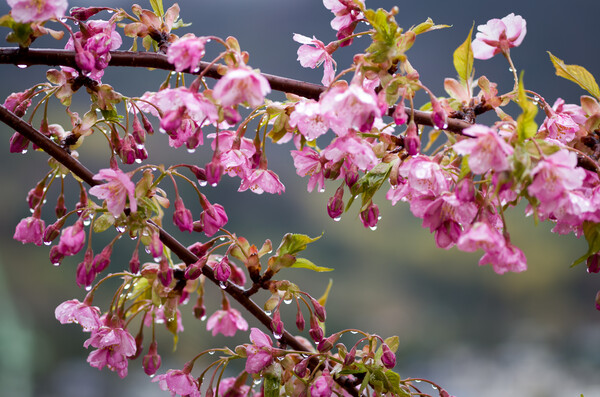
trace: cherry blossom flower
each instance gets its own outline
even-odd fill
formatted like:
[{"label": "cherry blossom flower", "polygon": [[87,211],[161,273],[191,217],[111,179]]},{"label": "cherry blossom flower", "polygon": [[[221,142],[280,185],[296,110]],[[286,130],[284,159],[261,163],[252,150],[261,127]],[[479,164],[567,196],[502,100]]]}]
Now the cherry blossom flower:
[{"label": "cherry blossom flower", "polygon": [[156,376],[151,382],[159,382],[159,387],[164,391],[170,391],[172,397],[179,393],[180,396],[191,397],[201,397],[201,394],[199,390],[199,385],[196,379],[190,375],[191,369],[191,365],[186,365],[183,370],[168,370],[167,373]]},{"label": "cherry blossom flower", "polygon": [[214,98],[219,99],[223,107],[234,106],[245,102],[252,107],[256,107],[262,104],[266,95],[271,91],[268,81],[261,74],[245,66],[230,69],[216,84],[213,91]]},{"label": "cherry blossom flower", "polygon": [[512,147],[501,138],[498,135],[496,131],[486,126],[480,125],[475,125],[467,128],[463,131],[465,135],[474,137],[475,139],[467,138],[455,144],[453,148],[458,154],[465,155],[469,155],[468,162],[471,171],[476,174],[483,174],[490,170],[499,171],[504,171],[510,169],[510,164],[508,158],[514,151]]},{"label": "cherry blossom flower", "polygon": [[527,270],[526,258],[523,252],[517,247],[509,243],[507,243],[497,248],[497,249],[486,252],[479,262],[479,265],[492,264],[494,271],[498,274],[503,274],[509,271],[514,272],[521,272]]},{"label": "cherry blossom flower", "polygon": [[[446,193],[433,200],[429,205],[427,205],[423,212],[418,214],[423,218],[423,227],[429,227],[430,231],[435,233],[436,242],[439,247],[447,249],[451,247],[457,242],[462,230],[461,225],[466,225],[471,223],[477,213],[478,208],[474,203],[468,202],[462,202],[453,194]],[[415,209],[411,204],[411,210]]]},{"label": "cherry blossom flower", "polygon": [[342,159],[346,160],[346,168],[351,169],[350,165],[354,165],[359,169],[363,171],[369,170],[379,162],[370,144],[366,141],[360,138],[354,133],[350,133],[344,136],[336,138],[321,152],[321,156],[330,161],[336,163]]},{"label": "cherry blossom flower", "polygon": [[251,331],[250,339],[253,344],[246,347],[247,361],[246,359],[245,369],[248,374],[257,374],[273,362],[273,350],[271,338],[257,328],[252,328]]},{"label": "cherry blossom flower", "polygon": [[67,0],[7,0],[8,5],[11,7],[11,15],[14,20],[21,23],[35,22],[37,21],[42,22],[53,18],[58,19],[62,17],[67,9],[68,5]]},{"label": "cherry blossom flower", "polygon": [[128,357],[133,356],[137,351],[135,340],[131,334],[126,330],[111,323],[107,316],[104,325],[92,332],[91,337],[83,343],[85,348],[92,346],[98,349],[91,352],[87,360],[91,366],[101,369],[106,366],[112,371],[116,372],[122,378],[126,377],[127,373]]},{"label": "cherry blossom flower", "polygon": [[206,325],[208,331],[212,331],[212,335],[214,336],[220,333],[226,336],[233,337],[238,330],[244,331],[248,329],[248,324],[239,311],[233,308],[228,307],[227,309],[222,310],[218,310],[211,316],[209,318]]},{"label": "cherry blossom flower", "polygon": [[322,41],[318,40],[314,37],[311,39],[300,34],[294,34],[293,39],[295,41],[302,44],[297,51],[298,56],[298,60],[303,67],[308,67],[313,69],[323,64],[324,66],[324,74],[321,82],[325,87],[331,84],[335,76],[336,63],[330,54],[338,47],[338,43],[332,43],[326,46]]},{"label": "cherry blossom flower", "polygon": [[84,332],[90,332],[96,330],[102,326],[100,319],[100,308],[83,303],[82,303],[75,299],[62,302],[55,310],[55,317],[61,324],[74,323],[81,325]]},{"label": "cherry blossom flower", "polygon": [[487,252],[502,248],[505,244],[505,240],[501,233],[494,227],[492,227],[486,222],[476,222],[466,231],[461,235],[457,243],[458,249],[465,252],[473,252],[478,249],[482,249]]},{"label": "cherry blossom flower", "polygon": [[472,43],[473,54],[476,59],[486,60],[501,52],[506,53],[513,47],[519,46],[523,40],[526,34],[526,21],[519,15],[512,13],[501,19],[492,19],[488,21],[486,25],[481,25],[477,26],[478,32]]},{"label": "cherry blossom flower", "polygon": [[[364,1],[360,0],[323,0],[324,6],[332,12],[336,16],[331,22],[331,26],[334,30],[338,31],[337,36],[338,39],[344,39],[352,34],[359,20],[364,17],[360,7],[364,7]],[[346,46],[352,44],[352,39],[348,39],[340,42],[340,46]]]},{"label": "cherry blossom flower", "polygon": [[261,194],[265,192],[273,194],[280,194],[285,191],[285,186],[281,183],[277,174],[270,170],[260,168],[254,170],[242,180],[242,182],[238,190],[240,192],[244,191],[248,189],[257,194]]},{"label": "cherry blossom flower", "polygon": [[310,193],[316,186],[318,191],[322,191],[324,188],[324,180],[323,169],[319,153],[306,146],[300,151],[291,151],[291,155],[293,158],[297,174],[302,177],[309,176],[309,180],[307,189]]},{"label": "cherry blossom flower", "polygon": [[587,119],[583,110],[580,106],[572,104],[565,104],[564,99],[558,98],[555,102],[543,123],[540,127],[538,132],[542,132],[547,131],[547,138],[555,139],[564,144],[568,143],[574,139],[577,133],[584,124]]},{"label": "cherry blossom flower", "polygon": [[167,58],[168,62],[174,65],[176,71],[181,72],[187,71],[194,72],[198,72],[199,68],[199,63],[205,53],[205,44],[210,40],[205,37],[197,37],[190,33],[188,33],[181,37],[170,45],[167,51]]},{"label": "cherry blossom flower", "polygon": [[72,226],[67,227],[62,230],[60,239],[57,247],[59,253],[65,256],[71,256],[76,254],[83,248],[85,241],[86,234],[85,234],[83,221],[80,217]]},{"label": "cherry blossom flower", "polygon": [[301,100],[295,105],[294,109],[289,118],[289,123],[291,127],[297,127],[299,132],[309,141],[313,141],[320,136],[326,133],[329,128],[323,117],[319,103],[313,100]]},{"label": "cherry blossom flower", "polygon": [[[228,377],[221,380],[219,384],[218,396],[221,397],[227,396],[228,397],[245,397],[249,395],[250,390],[250,386],[244,384],[240,385],[236,385],[236,378],[232,377]],[[216,395],[217,392],[215,387],[214,394]]]},{"label": "cherry blossom flower", "polygon": [[328,397],[332,396],[332,389],[334,382],[332,377],[326,368],[313,382],[310,387],[310,393],[311,397]]},{"label": "cherry blossom flower", "polygon": [[90,188],[89,193],[97,197],[106,201],[107,208],[110,213],[117,217],[122,213],[125,208],[127,197],[129,200],[129,207],[132,213],[137,210],[137,202],[135,196],[135,186],[127,174],[118,169],[101,169],[98,174],[94,175],[93,180],[106,180],[107,182]]},{"label": "cherry blossom flower", "polygon": [[348,85],[342,83],[333,86],[320,100],[322,113],[324,118],[334,132],[339,136],[345,136],[352,128],[361,132],[366,132],[370,131],[376,118],[381,117],[382,112],[379,106],[377,98],[374,92],[365,90],[363,87],[355,83]]},{"label": "cherry blossom flower", "polygon": [[576,153],[563,149],[555,153],[542,159],[531,172],[533,181],[527,188],[529,194],[537,198],[540,202],[542,207],[545,212],[551,212],[558,204],[556,199],[566,191],[576,189],[582,186],[585,175],[585,171],[577,166],[577,158]]},{"label": "cherry blossom flower", "polygon": [[22,219],[16,227],[15,232],[13,236],[14,239],[23,243],[32,243],[39,246],[43,245],[43,241],[45,226],[45,222],[38,216],[32,216]]}]

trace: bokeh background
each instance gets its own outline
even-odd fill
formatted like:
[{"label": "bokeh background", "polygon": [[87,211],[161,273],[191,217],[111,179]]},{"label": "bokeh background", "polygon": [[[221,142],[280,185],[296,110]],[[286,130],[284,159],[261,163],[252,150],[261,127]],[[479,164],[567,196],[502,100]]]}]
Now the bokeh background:
[{"label": "bokeh background", "polygon": [[[523,207],[512,210],[507,217],[512,240],[527,254],[529,268],[525,273],[497,276],[489,266],[478,268],[479,255],[436,249],[432,236],[411,216],[407,205],[390,206],[381,194],[377,199],[383,216],[376,231],[363,228],[353,207],[338,223],[326,217],[325,205],[336,186],[329,184],[327,193],[306,193],[306,181],[296,176],[288,147],[269,147],[270,165],[281,177],[287,191],[280,197],[237,192],[238,181],[226,179],[217,189],[205,188],[208,198],[225,206],[230,219],[228,228],[259,246],[267,238],[277,244],[285,232],[324,236],[310,247],[305,256],[320,265],[335,268],[335,272],[318,274],[296,269],[283,274],[317,297],[324,291],[330,278],[335,279],[327,306],[329,331],[356,327],[385,336],[400,336],[397,371],[404,377],[423,377],[433,379],[457,397],[496,396],[600,396],[600,314],[592,304],[599,285],[597,276],[587,274],[583,265],[570,270],[569,264],[586,250],[586,242],[550,233],[551,225],[534,225],[532,219],[523,217]],[[24,196],[45,173],[47,159],[42,153],[8,154],[10,130],[1,126],[0,173],[2,180],[0,246],[0,384],[1,394],[39,397],[152,396],[167,395],[145,379],[139,359],[130,364],[130,376],[123,381],[107,370],[99,371],[85,363],[88,352],[81,346],[86,337],[77,326],[62,326],[54,319],[54,308],[63,301],[86,294],[75,286],[74,270],[80,258],[66,259],[59,269],[48,263],[47,249],[22,245],[11,238],[18,220],[29,215]],[[600,77],[597,25],[600,3],[590,0],[481,2],[472,0],[407,2],[366,0],[369,7],[399,7],[398,23],[406,29],[429,18],[453,27],[420,36],[408,55],[424,82],[438,95],[443,95],[443,78],[455,77],[451,54],[464,40],[470,28],[513,12],[526,18],[528,33],[522,45],[511,52],[518,70],[525,70],[525,87],[536,90],[551,103],[560,96],[568,103],[578,103],[583,91],[574,84],[555,76],[546,50],[569,63],[582,65]],[[296,60],[297,43],[292,41],[293,33],[315,36],[326,43],[336,38],[329,25],[332,15],[319,1],[225,0],[180,2],[183,20],[193,25],[180,31],[200,35],[235,36],[250,54],[250,65],[266,72],[319,83],[323,71],[303,69]],[[196,353],[212,345],[246,343],[246,333],[234,341],[208,336],[204,323],[191,317],[191,304],[183,308],[185,329],[177,351],[171,354],[171,340],[165,331],[160,336],[164,369],[179,368]],[[126,95],[138,96],[147,90],[156,90],[166,75],[162,72],[123,69],[107,71],[103,80]],[[46,67],[30,67],[24,71],[12,65],[1,65],[1,98],[44,80]],[[165,137],[157,134],[148,149],[155,163],[173,164],[183,160],[201,165],[209,161],[205,152],[189,153],[167,147]],[[499,56],[487,61],[475,61],[476,76],[487,75],[504,93],[513,86],[505,59]],[[81,160],[93,171],[107,166],[103,143],[91,141],[80,152]],[[360,52],[368,44],[359,38],[352,47],[335,52],[339,70],[348,66],[354,52]],[[114,271],[128,263],[131,243],[123,242],[112,258]],[[220,299],[216,288],[209,288],[208,313],[218,309]],[[68,122],[57,104],[51,108],[55,122]],[[72,107],[83,113],[89,105],[82,94]],[[34,45],[64,47],[64,41],[43,40]],[[100,4],[129,8],[127,1],[105,1]],[[110,299],[107,289],[97,296],[100,307]],[[193,191],[184,187],[184,198],[191,206]],[[70,6],[100,5],[87,1],[71,2]],[[177,233],[183,242],[190,245],[195,238]],[[54,207],[52,194],[44,214],[49,215]],[[2,15],[9,10],[5,3],[0,5]],[[132,43],[125,37],[124,50]]]}]

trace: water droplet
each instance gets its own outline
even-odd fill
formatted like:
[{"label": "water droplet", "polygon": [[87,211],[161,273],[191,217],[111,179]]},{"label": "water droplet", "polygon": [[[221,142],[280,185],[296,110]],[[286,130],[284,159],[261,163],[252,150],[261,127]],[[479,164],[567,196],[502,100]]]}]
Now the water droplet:
[{"label": "water droplet", "polygon": [[153,374],[148,377],[153,378],[154,378],[156,374]]},{"label": "water droplet", "polygon": [[28,150],[26,149],[25,149],[21,151],[21,154],[26,154]]},{"label": "water droplet", "polygon": [[533,99],[536,103],[537,102],[540,100],[540,96],[539,98],[536,94],[536,97],[535,95]]},{"label": "water droplet", "polygon": [[85,218],[83,221],[83,225],[87,227],[88,226],[91,224],[91,218]]},{"label": "water droplet", "polygon": [[92,287],[91,285],[87,286],[86,285],[85,289],[87,292],[91,291]]},{"label": "water droplet", "polygon": [[24,64],[20,64],[16,66],[19,68],[24,69],[28,67],[29,66]]},{"label": "water droplet", "polygon": [[283,334],[281,333],[279,333],[273,332],[273,335],[275,339],[279,339],[278,340],[282,338]]},{"label": "water droplet", "polygon": [[220,241],[224,241],[227,239],[224,237],[220,237],[219,239]]},{"label": "water droplet", "polygon": [[212,183],[211,185],[212,187],[216,187],[217,185],[217,183]]},{"label": "water droplet", "polygon": [[421,380],[415,380],[416,383],[421,383]]},{"label": "water droplet", "polygon": [[285,358],[281,356],[280,357],[276,357],[276,359],[279,361],[281,361]]},{"label": "water droplet", "polygon": [[109,10],[106,11],[110,14],[114,13],[114,11],[109,9]]},{"label": "water droplet", "polygon": [[30,212],[33,213],[34,213],[34,208],[30,208]]},{"label": "water droplet", "polygon": [[355,331],[350,331],[351,334],[356,334],[359,332]]},{"label": "water droplet", "polygon": [[195,67],[192,71],[194,73],[198,73],[200,69],[199,67]]},{"label": "water droplet", "polygon": [[199,180],[198,183],[201,187],[203,187],[207,185],[209,183],[206,181]]},{"label": "water droplet", "polygon": [[203,315],[200,319],[201,321],[205,321],[207,319],[207,315]]},{"label": "water droplet", "polygon": [[77,26],[78,24],[79,26],[79,21],[75,20],[74,22],[73,20],[73,24]]},{"label": "water droplet", "polygon": [[138,235],[136,234],[132,235],[130,235],[130,239],[135,241],[136,239],[137,241]]},{"label": "water droplet", "polygon": [[134,161],[136,162],[134,163],[140,164],[142,163],[142,159],[138,158],[137,157]]},{"label": "water droplet", "polygon": [[325,192],[325,188],[323,187],[324,188],[320,188],[319,191],[321,193]]},{"label": "water droplet", "polygon": [[433,128],[435,130],[439,130],[440,128],[436,125],[434,123]]},{"label": "water droplet", "polygon": [[214,355],[215,353],[215,351],[209,351],[208,354],[210,355]]},{"label": "water droplet", "polygon": [[65,17],[59,19],[62,23],[66,23],[67,22],[67,18],[63,18]]},{"label": "water droplet", "polygon": [[444,123],[442,127],[442,129],[447,129],[448,127],[448,123]]},{"label": "water droplet", "polygon": [[377,230],[377,225],[373,226],[370,226],[369,229],[373,231]]},{"label": "water droplet", "polygon": [[60,264],[60,262],[59,262],[52,263],[53,266],[58,267]]},{"label": "water droplet", "polygon": [[159,127],[159,132],[165,134],[166,134],[166,130],[165,130],[161,127]]},{"label": "water droplet", "polygon": [[267,254],[269,254],[273,252],[273,250],[272,249],[268,251]]},{"label": "water droplet", "polygon": [[257,378],[259,379],[254,379],[253,381],[254,385],[258,385],[261,384],[262,380],[262,378]]},{"label": "water droplet", "polygon": [[225,289],[227,288],[227,284],[222,281],[221,282],[220,280],[219,285],[221,289]]},{"label": "water droplet", "polygon": [[431,385],[434,390],[437,390],[437,387],[435,385]]},{"label": "water droplet", "polygon": [[150,250],[148,246],[146,246],[145,248],[144,246],[144,251],[148,254],[150,254]]},{"label": "water droplet", "polygon": [[115,229],[120,233],[122,233],[127,229],[123,226],[115,226]]},{"label": "water droplet", "polygon": [[271,316],[272,312],[273,311],[267,310],[265,310],[265,314],[269,316]]},{"label": "water droplet", "polygon": [[48,246],[52,244],[52,241],[43,241],[44,245]]},{"label": "water droplet", "polygon": [[195,153],[196,149],[195,148],[193,149],[189,148],[188,147],[187,152],[191,154]]},{"label": "water droplet", "polygon": [[288,305],[292,303],[293,299],[289,298],[291,299],[284,299],[283,302]]},{"label": "water droplet", "polygon": [[309,355],[307,354],[301,354],[302,357],[305,358],[309,357]]}]

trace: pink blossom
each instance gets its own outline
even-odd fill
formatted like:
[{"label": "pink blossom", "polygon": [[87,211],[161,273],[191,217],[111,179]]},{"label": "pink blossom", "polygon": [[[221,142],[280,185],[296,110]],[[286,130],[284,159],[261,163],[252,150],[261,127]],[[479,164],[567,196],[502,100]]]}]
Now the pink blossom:
[{"label": "pink blossom", "polygon": [[285,191],[285,186],[281,183],[277,174],[270,170],[260,168],[254,170],[242,180],[241,184],[238,190],[240,192],[249,189],[257,194],[261,194],[265,192],[273,194],[280,194]]},{"label": "pink blossom", "polygon": [[212,146],[213,150],[218,151],[220,162],[230,177],[237,176],[243,178],[250,172],[251,166],[251,161],[256,151],[254,144],[250,139],[243,137],[238,137],[235,132],[227,131],[219,131],[217,140],[217,134],[209,134],[208,137],[213,139]]},{"label": "pink blossom", "polygon": [[85,303],[82,303],[75,299],[61,303],[55,310],[55,317],[61,324],[74,323],[81,325],[83,331],[88,332],[95,331],[102,326],[100,319],[100,311],[98,307],[92,306]]},{"label": "pink blossom", "polygon": [[107,208],[110,213],[117,217],[122,213],[125,208],[127,198],[129,198],[129,207],[132,213],[137,211],[137,202],[135,196],[135,186],[127,174],[118,169],[101,169],[98,174],[94,175],[93,179],[97,181],[102,180],[106,180],[107,182],[90,188],[89,193],[97,197],[106,201]]},{"label": "pink blossom", "polygon": [[482,249],[487,252],[499,249],[505,245],[505,239],[495,227],[491,227],[487,222],[476,222],[466,231],[461,235],[457,243],[457,246],[459,250],[467,252],[473,252],[478,249]]},{"label": "pink blossom", "polygon": [[526,34],[526,21],[519,15],[512,13],[501,19],[492,19],[488,21],[486,25],[481,25],[477,26],[478,32],[472,43],[472,47],[475,59],[488,59],[501,52],[507,53],[509,49],[520,45]]},{"label": "pink blossom", "polygon": [[[91,366],[101,369],[106,366],[112,371],[117,372],[120,377],[124,378],[127,374],[128,357],[133,356],[137,351],[135,340],[131,334],[126,330],[120,327],[111,325],[104,325],[92,332],[91,337],[83,343],[85,348],[92,346],[98,349],[91,352],[87,360]],[[111,322],[106,319],[105,323]]]},{"label": "pink blossom", "polygon": [[429,227],[430,231],[435,233],[436,242],[439,247],[447,249],[453,246],[458,240],[462,230],[461,225],[470,224],[477,213],[478,208],[474,203],[466,202],[462,202],[453,194],[446,193],[433,200],[424,208],[423,212],[417,214],[411,203],[411,210],[415,216],[421,215],[423,218],[423,227]]},{"label": "pink blossom", "polygon": [[316,39],[313,35],[313,39],[299,34],[294,34],[293,39],[295,41],[302,44],[297,51],[298,56],[298,60],[303,67],[315,68],[324,63],[324,74],[321,81],[324,86],[328,86],[334,80],[336,63],[330,54],[338,47],[336,43],[325,46],[323,42]]},{"label": "pink blossom", "polygon": [[233,337],[238,330],[244,331],[248,329],[248,324],[244,318],[241,315],[239,311],[233,308],[229,308],[226,310],[217,310],[208,320],[206,325],[207,327],[207,331],[212,331],[212,335],[214,336],[220,333],[226,336]]},{"label": "pink blossom", "polygon": [[585,176],[585,171],[577,166],[577,158],[576,154],[563,148],[562,150],[542,159],[538,164],[531,172],[533,181],[527,189],[529,194],[537,198],[544,207],[547,212],[552,211],[556,204],[556,199],[563,194],[563,192],[581,187]]},{"label": "pink blossom", "polygon": [[41,246],[43,242],[43,239],[45,227],[45,222],[37,216],[34,215],[21,220],[16,227],[15,232],[13,236],[14,239],[23,243],[32,243],[36,245]]},{"label": "pink blossom", "polygon": [[522,251],[517,247],[509,243],[507,243],[494,250],[486,252],[479,262],[479,265],[492,264],[495,272],[498,274],[503,274],[508,271],[515,272],[521,272],[527,269],[526,258]]},{"label": "pink blossom", "polygon": [[177,40],[170,45],[167,52],[167,61],[175,66],[176,71],[180,72],[189,71],[194,73],[199,71],[199,63],[205,53],[205,45],[208,41],[208,38],[204,37],[196,37],[195,35],[188,33]]},{"label": "pink blossom", "polygon": [[540,129],[540,131],[544,129],[548,131],[548,138],[555,139],[564,144],[566,144],[573,140],[580,129],[580,125],[574,121],[570,114],[564,113],[553,113],[551,116],[546,118]]},{"label": "pink blossom", "polygon": [[334,382],[332,377],[327,369],[325,369],[320,376],[316,378],[310,387],[310,393],[311,397],[329,397],[333,395],[332,389]]},{"label": "pink blossom", "polygon": [[14,20],[21,23],[37,22],[42,22],[53,18],[58,19],[63,16],[68,6],[67,0],[7,0],[8,5],[11,7],[11,15]]},{"label": "pink blossom", "polygon": [[85,241],[86,234],[84,230],[83,220],[80,218],[71,226],[67,227],[62,230],[60,239],[57,247],[59,253],[65,256],[71,256],[76,254],[83,248]]},{"label": "pink blossom", "polygon": [[[334,30],[338,31],[337,36],[338,39],[344,39],[352,34],[359,20],[365,17],[364,16],[361,10],[362,6],[364,9],[364,1],[360,0],[323,0],[324,6],[332,12],[336,16],[331,22],[331,26]],[[339,46],[346,46],[352,44],[352,39],[341,41]]]},{"label": "pink blossom", "polygon": [[164,391],[170,391],[172,397],[179,393],[180,396],[191,397],[201,397],[201,394],[199,390],[199,385],[196,379],[190,375],[191,369],[190,365],[182,370],[168,370],[166,374],[162,374],[153,379],[152,382],[159,382],[159,387]]},{"label": "pink blossom", "polygon": [[[236,378],[232,377],[228,377],[221,380],[219,384],[218,397],[245,397],[249,395],[250,390],[250,386],[244,384],[237,386],[236,383]],[[213,393],[216,394],[216,387]]]},{"label": "pink blossom", "polygon": [[219,99],[223,107],[234,106],[245,102],[252,107],[256,107],[262,104],[266,95],[271,91],[269,83],[261,74],[245,66],[230,69],[216,84],[213,91],[214,98]]},{"label": "pink blossom", "polygon": [[369,170],[379,162],[370,144],[366,141],[360,138],[354,133],[350,133],[345,136],[336,138],[321,152],[321,156],[330,161],[336,163],[345,158],[347,168],[350,168],[350,165],[354,165],[359,169],[363,171]]},{"label": "pink blossom", "polygon": [[504,171],[510,169],[510,164],[508,158],[514,151],[512,147],[499,137],[496,131],[488,127],[481,125],[475,125],[468,128],[463,131],[465,135],[475,137],[473,138],[467,138],[455,144],[453,148],[458,154],[465,155],[469,155],[468,162],[471,171],[476,174],[483,174],[490,170],[497,171]]},{"label": "pink blossom", "polygon": [[153,376],[160,367],[161,365],[161,358],[157,351],[157,344],[154,340],[150,345],[149,349],[148,354],[143,357],[142,361],[142,365],[145,373],[149,376]]},{"label": "pink blossom", "polygon": [[377,98],[374,92],[365,90],[362,86],[355,84],[346,85],[342,83],[333,86],[320,100],[322,113],[324,118],[334,132],[339,136],[345,136],[352,128],[361,132],[369,132],[371,129],[376,118],[381,117],[382,112],[379,106]]},{"label": "pink blossom", "polygon": [[213,236],[222,227],[228,222],[228,218],[226,213],[223,207],[219,204],[212,204],[205,198],[203,201],[204,210],[201,215],[200,218],[202,224],[203,232],[209,237]]},{"label": "pink blossom", "polygon": [[319,103],[313,100],[301,100],[295,105],[294,109],[289,118],[290,126],[297,127],[299,132],[309,141],[313,141],[320,136],[326,133],[329,128],[323,117]]},{"label": "pink blossom", "polygon": [[365,227],[370,227],[373,231],[376,227],[379,220],[379,210],[378,206],[371,201],[367,207],[359,213],[359,217],[364,226]]},{"label": "pink blossom", "polygon": [[317,190],[322,191],[324,188],[324,180],[323,169],[319,153],[306,146],[300,151],[290,151],[293,158],[297,174],[302,177],[309,176],[309,180],[307,189],[310,193],[317,185]]},{"label": "pink blossom", "polygon": [[257,328],[252,328],[251,331],[250,339],[253,344],[246,347],[247,360],[245,366],[245,370],[250,374],[257,374],[273,362],[273,350],[271,338]]}]

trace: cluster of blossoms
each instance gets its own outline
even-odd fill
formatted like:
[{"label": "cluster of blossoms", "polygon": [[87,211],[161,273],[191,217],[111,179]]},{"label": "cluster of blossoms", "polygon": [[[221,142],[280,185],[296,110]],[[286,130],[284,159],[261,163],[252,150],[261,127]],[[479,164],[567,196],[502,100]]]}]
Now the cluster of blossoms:
[{"label": "cluster of blossoms", "polygon": [[[365,333],[350,348],[338,341],[350,330],[324,334],[326,294],[317,300],[290,281],[274,279],[284,269],[296,267],[329,271],[297,255],[318,238],[287,233],[274,254],[269,239],[259,248],[224,228],[229,218],[223,206],[210,202],[202,190],[206,185],[217,186],[224,174],[241,179],[238,191],[279,194],[286,190],[278,176],[267,167],[266,142],[293,143],[291,154],[298,175],[308,178],[308,191],[325,192],[327,179],[338,184],[327,204],[327,214],[336,220],[360,198],[359,217],[364,226],[375,230],[380,217],[374,194],[383,188],[390,203],[404,202],[432,233],[439,248],[484,252],[479,264],[491,264],[498,274],[526,270],[525,254],[511,242],[503,212],[527,199],[527,214],[555,223],[555,233],[584,235],[591,247],[576,263],[586,261],[589,272],[600,273],[600,167],[600,92],[581,97],[581,106],[558,99],[552,107],[538,94],[525,90],[510,57],[510,49],[519,46],[526,35],[526,20],[513,14],[480,26],[474,41],[470,36],[455,54],[459,79],[444,82],[449,98],[438,98],[422,82],[405,55],[419,34],[444,27],[429,20],[404,32],[395,22],[396,7],[390,11],[368,9],[361,0],[322,0],[335,16],[331,23],[338,39],[329,44],[295,33],[300,64],[309,68],[324,67],[323,86],[312,86],[313,93],[302,97],[291,89],[285,102],[266,100],[272,88],[266,77],[248,65],[249,56],[234,38],[173,34],[182,25],[177,4],[165,11],[154,1],[152,11],[133,5],[132,13],[100,7],[72,9],[71,16],[80,30],[75,33],[62,21],[71,36],[65,48],[73,51],[76,67],[48,71],[48,82],[8,97],[1,111],[23,118],[38,93],[46,93],[30,114],[30,119],[54,95],[67,109],[73,129],[49,123],[45,111],[37,133],[62,147],[63,160],[78,157],[76,150],[92,132],[105,135],[111,154],[110,167],[88,176],[74,161],[58,161],[26,197],[32,214],[19,222],[13,238],[24,243],[52,245],[49,259],[56,265],[86,249],[76,271],[76,283],[90,291],[83,303],[70,299],[55,310],[60,323],[78,323],[90,336],[83,346],[96,348],[88,357],[89,364],[127,376],[128,362],[142,355],[143,327],[152,328],[152,340],[141,362],[147,375],[156,375],[162,363],[153,329],[161,323],[176,337],[183,329],[181,307],[195,296],[194,317],[206,321],[206,331],[231,337],[250,327],[240,311],[229,304],[232,296],[270,331],[275,339],[256,328],[250,329],[250,343],[232,349],[216,349],[224,355],[215,360],[213,376],[206,395],[275,395],[306,396],[359,395],[368,385],[375,395],[424,395],[410,379],[402,379],[393,371],[398,340]],[[137,98],[126,97],[100,81],[113,51],[123,44],[116,28],[122,26],[127,37],[141,38],[144,48],[160,50],[176,73],[170,73],[160,89]],[[168,167],[145,164],[149,156],[144,142],[155,131],[149,117],[156,117],[172,148],[186,147],[190,153],[210,139],[212,157],[201,166],[184,164]],[[473,59],[488,59],[501,52],[508,59],[515,76],[515,89],[500,96],[496,85],[483,76],[477,80],[478,94],[474,95]],[[36,2],[10,1],[12,22],[37,24],[63,17],[67,2],[46,0]],[[205,372],[197,379],[190,374],[201,352],[181,369],[171,369],[153,379],[163,390],[184,396],[200,396]],[[373,43],[353,60],[350,82],[335,77],[334,51],[352,43],[355,37],[369,35]],[[183,247],[162,229],[164,212],[172,203],[159,183],[171,180],[174,191],[172,224],[183,233],[203,233],[208,240]],[[110,266],[113,247],[124,234],[137,241],[126,271],[95,279]],[[116,276],[123,281],[106,313],[91,305],[95,289]],[[56,221],[47,227],[41,213],[50,187],[57,179],[62,182],[55,209]],[[282,303],[296,302],[296,328],[303,333],[309,315],[308,337],[292,337],[282,319]],[[70,212],[65,205],[64,177],[71,171],[79,177],[79,200]],[[69,109],[72,95],[84,85],[90,95],[92,109],[82,117]],[[204,292],[207,279],[222,290],[221,307],[208,317]],[[183,202],[176,179],[192,185],[202,210],[198,217]],[[90,236],[113,227],[117,233],[111,242],[95,255]],[[11,137],[10,152],[25,153],[30,141],[19,131]],[[491,126],[475,123],[477,115],[493,109],[504,117]],[[244,369],[238,377],[221,378],[231,360],[245,360]],[[211,41],[225,48],[209,65],[201,62]],[[416,92],[424,91],[430,99],[425,113],[413,110]],[[500,109],[512,100],[524,111],[515,121]],[[249,298],[261,289],[270,294],[262,310]],[[134,338],[127,328],[135,317],[140,315],[140,330]],[[547,116],[539,129],[533,119],[540,104]],[[247,378],[265,379],[260,391],[246,384]],[[102,11],[114,12],[110,20],[87,20]],[[212,87],[203,79],[209,71],[220,78]],[[183,73],[199,75],[189,86],[183,85]],[[140,263],[140,245],[153,261]],[[442,129],[449,141],[433,146]],[[420,145],[429,125],[429,147]],[[441,397],[450,397],[446,391],[432,383]],[[257,127],[253,138],[246,136],[253,122]],[[354,33],[360,21],[370,29]],[[31,43],[40,29],[19,43]],[[124,104],[126,117],[118,115],[118,104]],[[174,263],[173,252],[184,262]],[[88,191],[80,180],[92,185]]]}]

